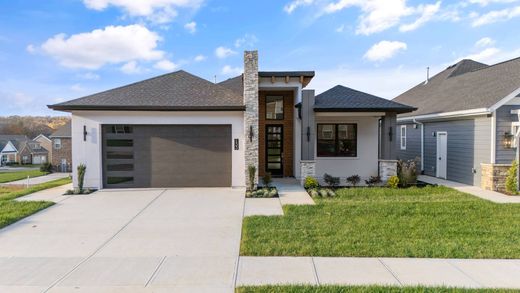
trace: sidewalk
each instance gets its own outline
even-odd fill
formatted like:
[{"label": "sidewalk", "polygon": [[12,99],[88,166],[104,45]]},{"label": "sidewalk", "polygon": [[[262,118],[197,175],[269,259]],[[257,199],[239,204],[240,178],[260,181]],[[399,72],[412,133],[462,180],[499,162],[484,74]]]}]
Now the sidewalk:
[{"label": "sidewalk", "polygon": [[503,288],[520,289],[520,260],[468,259],[383,258],[331,257],[249,257],[245,256],[239,258],[236,286],[259,285],[298,284],[321,285],[378,285],[401,286],[438,286],[476,288]]},{"label": "sidewalk", "polygon": [[420,175],[417,180],[432,184],[443,185],[457,190],[462,192],[471,194],[480,198],[491,201],[497,203],[520,203],[520,196],[509,196],[498,192],[487,190],[481,188],[476,186],[472,186],[456,182],[446,180],[430,176]]},{"label": "sidewalk", "polygon": [[52,173],[50,174],[36,177],[32,178],[19,180],[0,184],[1,185],[27,185],[27,182],[29,186],[30,186],[48,182],[63,178],[66,178],[70,176],[70,173]]},{"label": "sidewalk", "polygon": [[64,193],[68,190],[73,188],[72,183],[56,187],[47,189],[26,195],[15,199],[17,201],[51,201],[57,203],[71,196],[64,196]]}]

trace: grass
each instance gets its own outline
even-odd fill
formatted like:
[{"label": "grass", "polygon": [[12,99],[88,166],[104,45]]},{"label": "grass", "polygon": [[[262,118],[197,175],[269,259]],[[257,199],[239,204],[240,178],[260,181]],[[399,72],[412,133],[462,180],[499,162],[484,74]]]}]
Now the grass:
[{"label": "grass", "polygon": [[9,200],[11,201],[0,201],[0,229],[17,221],[28,216],[33,214],[54,204],[53,202],[43,201],[29,201],[21,202],[15,201]]},{"label": "grass", "polygon": [[66,184],[71,183],[71,178],[62,178],[59,179],[40,184],[34,185],[28,188],[25,188],[21,186],[0,186],[0,201],[11,200],[21,196],[27,195],[35,192],[59,186]]},{"label": "grass", "polygon": [[70,183],[72,179],[66,178],[60,179],[32,186],[33,187],[25,188],[18,186],[0,186],[0,229],[17,221],[48,207],[53,205],[53,202],[43,201],[18,201],[12,200],[18,197],[30,194],[42,190],[59,186]]},{"label": "grass", "polygon": [[459,293],[490,293],[497,292],[495,293],[518,292],[518,290],[496,289],[471,289],[453,288],[431,287],[394,287],[372,286],[318,286],[303,285],[299,286],[269,286],[247,287],[241,287],[236,289],[235,292],[240,293],[348,293],[384,293],[388,292],[403,293]]},{"label": "grass", "polygon": [[508,204],[495,204],[446,187],[427,187],[425,188],[394,189],[380,188],[355,188],[338,190],[336,198],[318,198],[316,206],[296,206],[288,205],[283,207],[285,215],[272,217],[260,216],[248,217],[244,219],[242,232],[241,255],[266,256],[323,256],[404,257],[457,258],[520,258],[520,205]]},{"label": "grass", "polygon": [[0,183],[4,183],[19,180],[28,178],[27,177],[27,176],[31,177],[31,178],[40,176],[45,175],[48,173],[46,172],[42,172],[39,170],[23,170],[25,171],[5,172],[0,172]]}]

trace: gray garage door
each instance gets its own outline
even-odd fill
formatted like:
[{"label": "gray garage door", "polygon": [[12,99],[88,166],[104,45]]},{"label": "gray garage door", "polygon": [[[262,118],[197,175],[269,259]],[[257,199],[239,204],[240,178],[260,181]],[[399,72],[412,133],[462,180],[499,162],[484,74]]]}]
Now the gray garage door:
[{"label": "gray garage door", "polygon": [[103,125],[103,162],[104,188],[149,187],[226,187],[231,186],[231,156],[232,142],[230,125]]}]

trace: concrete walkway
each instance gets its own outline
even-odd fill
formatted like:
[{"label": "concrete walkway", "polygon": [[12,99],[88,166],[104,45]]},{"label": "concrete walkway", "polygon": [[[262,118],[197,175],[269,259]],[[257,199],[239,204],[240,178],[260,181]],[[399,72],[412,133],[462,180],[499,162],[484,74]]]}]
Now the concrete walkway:
[{"label": "concrete walkway", "polygon": [[60,186],[36,192],[25,196],[19,197],[14,200],[19,201],[51,201],[56,203],[66,199],[72,195],[64,195],[65,192],[73,188],[72,183]]},{"label": "concrete walkway", "polygon": [[401,286],[441,286],[475,288],[509,288],[520,289],[520,260],[492,260],[470,259],[428,259],[406,258],[355,258],[333,257],[240,257],[237,278],[237,286],[255,285],[296,284],[327,285],[378,285]]},{"label": "concrete walkway", "polygon": [[491,201],[497,203],[520,203],[520,196],[509,196],[498,192],[486,190],[476,186],[472,186],[456,182],[451,181],[429,176],[422,175],[418,176],[418,180],[431,184],[443,185],[457,190],[466,193],[471,194],[480,198]]},{"label": "concrete walkway", "polygon": [[58,179],[70,177],[71,173],[52,173],[50,174],[36,177],[32,178],[19,180],[0,184],[1,185],[7,185],[5,186],[14,185],[24,185],[24,186],[28,184],[30,186],[48,182],[53,181]]}]

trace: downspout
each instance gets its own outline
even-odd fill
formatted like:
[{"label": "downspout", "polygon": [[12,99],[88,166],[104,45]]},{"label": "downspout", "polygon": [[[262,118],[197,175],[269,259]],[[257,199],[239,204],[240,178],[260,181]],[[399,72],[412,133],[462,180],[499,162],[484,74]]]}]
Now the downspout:
[{"label": "downspout", "polygon": [[413,121],[415,124],[419,124],[421,128],[421,135],[420,133],[421,139],[421,159],[420,157],[421,163],[421,174],[423,174],[424,170],[424,125],[423,123],[418,121],[414,118],[413,117]]}]

